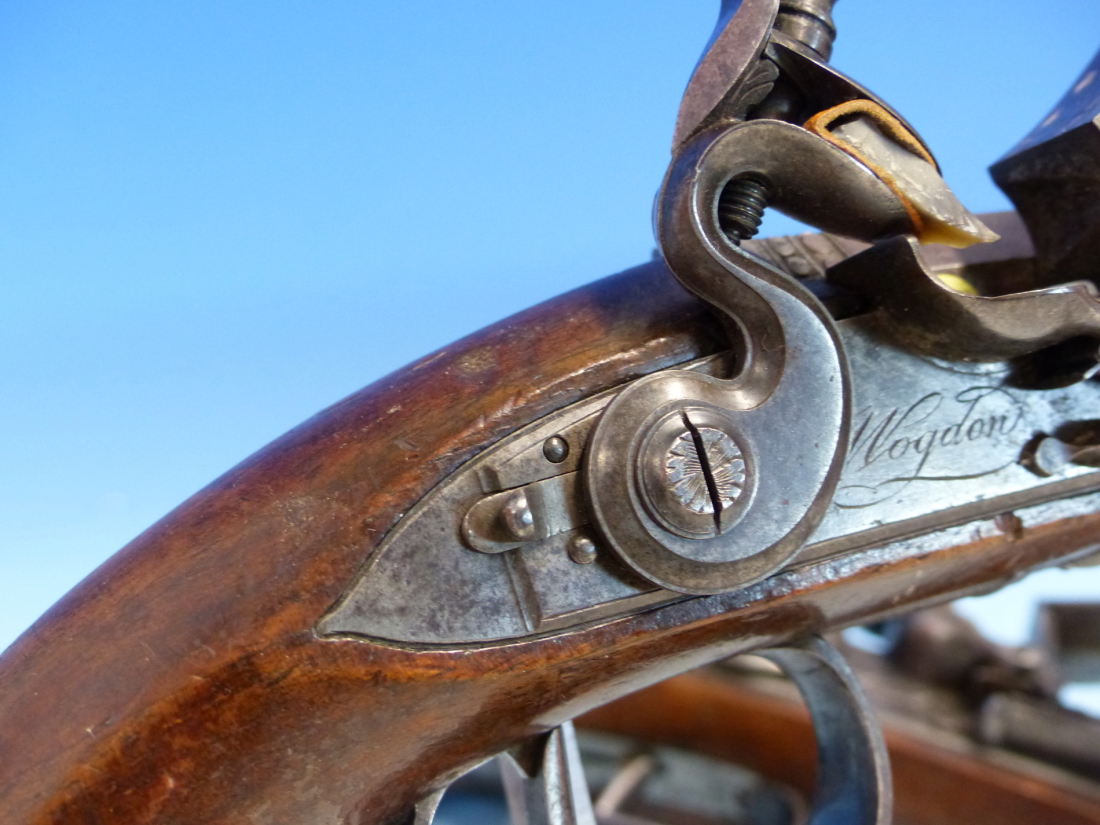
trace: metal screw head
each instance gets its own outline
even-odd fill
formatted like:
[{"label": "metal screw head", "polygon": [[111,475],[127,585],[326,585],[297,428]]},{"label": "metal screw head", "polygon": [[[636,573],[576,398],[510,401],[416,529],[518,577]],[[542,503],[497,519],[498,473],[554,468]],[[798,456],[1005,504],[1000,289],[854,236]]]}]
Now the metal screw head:
[{"label": "metal screw head", "polygon": [[729,531],[740,519],[752,499],[755,466],[750,454],[751,446],[736,435],[728,421],[712,410],[690,408],[670,413],[656,423],[645,437],[639,457],[638,472],[642,502],[648,512],[662,528],[685,538],[711,538]]},{"label": "metal screw head", "polygon": [[588,564],[594,562],[598,552],[596,546],[592,540],[585,536],[581,535],[572,536],[567,544],[567,553],[570,559],[576,563],[581,564]]},{"label": "metal screw head", "polygon": [[524,491],[520,490],[507,498],[500,511],[500,518],[503,525],[516,541],[526,541],[533,540],[536,535],[534,516]]},{"label": "metal screw head", "polygon": [[570,450],[568,442],[560,436],[555,435],[544,442],[543,449],[543,453],[546,459],[551,462],[556,464],[564,461],[568,457]]},{"label": "metal screw head", "polygon": [[740,448],[727,434],[710,427],[700,427],[681,434],[668,450],[665,460],[665,473],[673,494],[682,506],[697,514],[713,514],[733,504],[741,495],[746,478],[746,465]]}]

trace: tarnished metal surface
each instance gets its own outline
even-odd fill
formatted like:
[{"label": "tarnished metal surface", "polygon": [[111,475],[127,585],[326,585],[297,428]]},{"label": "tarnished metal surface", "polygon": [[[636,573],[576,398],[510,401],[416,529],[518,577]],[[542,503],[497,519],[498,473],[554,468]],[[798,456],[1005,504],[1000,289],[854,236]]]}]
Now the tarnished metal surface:
[{"label": "tarnished metal surface", "polygon": [[827,275],[831,281],[864,296],[882,310],[887,324],[894,329],[897,344],[936,356],[961,361],[997,361],[1034,352],[1080,335],[1100,339],[1100,296],[1092,283],[1082,281],[992,295],[967,294],[950,286],[925,263],[914,238],[898,237],[874,246],[832,267]]},{"label": "tarnished metal surface", "polygon": [[812,637],[803,643],[786,648],[761,651],[761,655],[777,663],[797,685],[810,711],[818,750],[818,767],[813,806],[807,825],[889,825],[892,819],[893,800],[890,767],[883,738],[870,703],[843,657],[820,637]]},{"label": "tarnished metal surface", "polygon": [[836,34],[831,12],[835,0],[781,0],[776,25],[777,29],[801,43],[825,60],[829,60]]},{"label": "tarnished metal surface", "polygon": [[680,105],[672,141],[674,150],[696,131],[734,88],[738,87],[750,75],[763,50],[779,7],[779,0],[723,0],[719,17],[715,30],[689,81]]},{"label": "tarnished metal surface", "polygon": [[914,356],[889,345],[889,338],[870,315],[840,322],[853,375],[853,418],[849,450],[833,504],[810,543],[835,542],[842,537],[848,546],[865,532],[869,541],[895,539],[921,521],[942,525],[955,519],[949,514],[980,506],[993,515],[1015,494],[1025,494],[1034,502],[1077,484],[1100,486],[1100,476],[1090,467],[1068,465],[1061,475],[1041,479],[1019,463],[1026,446],[1039,433],[1054,433],[1067,423],[1092,419],[1100,407],[1100,386],[1087,381],[1057,390],[1023,390],[1012,387],[1012,370],[1009,364],[966,364]]},{"label": "tarnished metal surface", "polygon": [[[754,232],[768,203],[817,227],[869,242],[910,232],[958,245],[997,238],[955,201],[921,142],[884,108],[867,100],[845,102],[796,127],[799,109],[818,104],[818,97],[788,84],[774,48],[760,61],[778,66],[774,88],[760,100],[759,119],[729,102],[762,85],[749,63],[737,62],[733,71],[690,84],[684,102],[692,112],[702,88],[712,100],[723,83],[729,84],[718,103],[703,115],[693,114],[687,134],[678,129],[672,160],[656,202],[655,224],[662,255],[679,282],[719,313],[738,349],[737,368],[730,375],[710,378],[680,369],[648,376],[622,391],[603,411],[588,443],[583,479],[589,515],[604,543],[638,576],[667,590],[694,595],[729,592],[773,573],[791,559],[820,522],[834,494],[847,443],[851,414],[849,370],[834,320],[805,286],[738,248]],[[820,62],[834,36],[829,3],[791,2],[782,7],[772,41],[792,40],[790,61]],[[700,66],[718,66],[724,53],[736,45],[739,62],[753,57],[767,25],[757,5],[746,2],[719,30]],[[703,433],[737,453],[739,484],[736,497],[723,496]],[[699,471],[685,480],[682,466],[670,477],[670,458],[681,443],[681,457],[690,446]],[[889,129],[889,136],[872,129],[859,132],[848,115],[857,110]],[[691,506],[690,481],[695,480],[700,507]]]},{"label": "tarnished metal surface", "polygon": [[[420,502],[391,533],[375,553],[358,583],[321,625],[322,632],[359,634],[402,641],[437,643],[516,637],[541,629],[554,618],[655,590],[622,567],[609,552],[600,553],[594,564],[578,565],[569,560],[565,547],[577,530],[550,535],[516,552],[491,555],[475,551],[462,541],[462,520],[485,496],[577,471],[590,427],[613,393],[605,393],[568,408],[525,429],[478,457]],[[568,459],[555,463],[546,458],[543,444],[555,436],[569,443]]]},{"label": "tarnished metal surface", "polygon": [[[807,129],[729,109],[731,95],[788,81],[814,92],[797,105],[819,107],[874,97],[809,53],[807,42],[770,29],[778,2],[727,2],[714,39],[690,82],[677,126],[676,154],[658,202],[658,232],[663,254],[682,283],[721,313],[731,335],[733,356],[653,375],[574,405],[534,424],[481,455],[423,499],[380,545],[356,584],[320,624],[320,632],[435,646],[501,640],[554,632],[691,595],[737,591],[733,601],[748,604],[783,586],[785,577],[826,579],[992,534],[1002,535],[1095,508],[1100,472],[1072,462],[1035,472],[1034,445],[1094,417],[1100,397],[1097,384],[1081,381],[1053,389],[1022,389],[1018,365],[1003,360],[1051,345],[1068,336],[1100,330],[1093,294],[1085,287],[1013,296],[967,296],[943,286],[941,270],[963,271],[971,258],[934,254],[926,265],[903,237],[861,252],[858,242],[810,236],[758,245],[771,261],[745,253],[719,227],[719,198],[729,182],[756,175],[770,204],[818,226],[866,241],[902,235],[914,225],[896,193],[866,166]],[[890,311],[889,301],[914,284],[933,296],[927,311],[898,322],[912,307]],[[906,138],[925,176],[939,173],[914,134]],[[787,4],[786,13],[810,12],[820,30],[827,3]],[[844,320],[836,323],[814,296],[821,294]],[[759,72],[753,61],[779,66],[779,75]],[[940,348],[921,345],[946,336],[950,343]],[[880,278],[884,254],[893,282]],[[897,250],[910,251],[907,269]]]},{"label": "tarnished metal surface", "polygon": [[[1089,381],[1054,390],[1020,390],[1005,384],[1012,372],[1006,364],[967,365],[920,357],[885,346],[865,317],[838,323],[854,373],[852,442],[833,502],[816,532],[793,564],[899,542],[897,548],[934,549],[1004,532],[993,520],[1001,513],[1014,512],[1026,527],[1096,511],[1100,499],[1081,495],[1100,488],[1100,473],[1089,467],[1068,465],[1062,475],[1040,478],[1017,461],[1036,432],[1057,432],[1064,422],[1093,419],[1100,408],[1100,386]],[[472,551],[461,539],[462,516],[487,495],[576,471],[591,423],[614,394],[614,390],[540,421],[471,462],[418,504],[382,544],[356,586],[321,626],[325,632],[358,634],[407,642],[446,643],[518,637],[642,608],[647,604],[679,598],[630,574],[587,528],[587,516],[566,531],[493,557]],[[569,434],[570,460],[556,465],[545,459],[542,444],[556,433]],[[568,545],[577,535],[595,543],[596,563],[581,565],[569,559]],[[464,612],[459,603],[467,597],[491,599],[491,607]],[[717,356],[695,366],[706,373],[723,369],[724,359]]]},{"label": "tarnished metal surface", "polygon": [[572,723],[567,723],[539,737],[516,755],[506,754],[501,758],[501,769],[512,825],[597,825]]},{"label": "tarnished metal surface", "polygon": [[[735,339],[741,339],[739,371],[725,380],[703,379],[686,372],[659,373],[629,387],[608,407],[594,432],[586,465],[586,488],[591,516],[605,539],[630,568],[655,584],[683,593],[724,592],[769,574],[789,559],[820,519],[834,486],[848,421],[846,368],[831,319],[812,295],[795,282],[732,245],[721,228],[715,206],[728,183],[745,174],[764,175],[770,182],[774,200],[792,212],[805,205],[815,221],[868,240],[903,229],[909,219],[894,194],[855,160],[812,133],[777,121],[755,121],[700,133],[674,160],[658,200],[657,227],[664,257],[683,284],[722,313]],[[705,426],[725,434],[742,452],[751,489],[724,513],[719,509],[714,527],[673,516],[660,494],[660,468],[670,444],[691,426]],[[802,413],[807,404],[816,410],[811,418]],[[788,173],[800,168],[799,182]]]},{"label": "tarnished metal surface", "polygon": [[[463,520],[485,497],[577,472],[589,432],[597,416],[615,394],[613,390],[567,408],[507,438],[456,473],[411,510],[377,550],[355,587],[321,623],[322,633],[350,633],[410,642],[451,643],[522,636],[543,629],[557,618],[577,614],[581,621],[593,608],[657,590],[640,579],[619,564],[606,547],[591,564],[579,565],[568,559],[567,544],[583,531],[587,516],[570,531],[548,535],[518,551],[488,555],[463,542]],[[544,444],[553,437],[568,443],[568,458],[555,464],[545,456]],[[700,368],[717,365],[722,359],[708,359]]]}]

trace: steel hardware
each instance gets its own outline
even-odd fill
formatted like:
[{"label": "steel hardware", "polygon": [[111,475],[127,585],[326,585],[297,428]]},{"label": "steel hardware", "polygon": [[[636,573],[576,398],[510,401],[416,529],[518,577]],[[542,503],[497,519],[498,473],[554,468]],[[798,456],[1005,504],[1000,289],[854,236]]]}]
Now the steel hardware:
[{"label": "steel hardware", "polygon": [[759,654],[777,663],[797,685],[810,711],[818,750],[818,773],[809,825],[828,825],[843,823],[855,825],[890,825],[893,800],[890,767],[882,735],[870,704],[857,679],[839,652],[819,637],[812,637],[797,645],[764,651]]},{"label": "steel hardware", "polygon": [[829,60],[836,32],[831,13],[834,0],[781,0],[775,25],[775,29],[802,43],[817,54],[823,60]]},{"label": "steel hardware", "polygon": [[[907,352],[873,311],[837,322],[852,375],[852,421],[850,445],[833,497],[819,526],[785,567],[794,571],[830,558],[854,563],[871,547],[885,554],[929,552],[980,535],[999,535],[999,514],[1014,512],[1027,527],[1095,509],[1100,473],[1093,467],[1069,464],[1057,475],[1039,477],[1019,461],[1036,432],[1058,433],[1067,421],[1088,422],[1100,407],[1100,382],[1083,381],[1048,389],[1017,389],[1012,364],[950,362]],[[574,506],[552,514],[563,531],[537,540],[485,546],[503,552],[476,552],[462,533],[467,514],[490,498],[499,503],[516,490],[526,490],[529,502],[539,498],[531,489],[544,481],[562,491],[568,479],[580,480],[588,436],[599,414],[621,390],[612,390],[566,408],[514,434],[469,463],[424,498],[384,540],[347,596],[323,621],[321,632],[359,635],[401,643],[443,644],[506,639],[553,632],[684,597],[651,584],[626,568],[596,531],[584,502],[583,483],[573,485]],[[811,235],[814,241],[774,239],[751,247],[755,250],[837,248],[829,239]],[[568,459],[557,465],[545,459],[543,444],[560,432],[573,444]],[[700,377],[722,374],[731,358],[723,354],[689,365]],[[582,538],[593,543],[596,561],[577,565],[568,549]],[[998,225],[1012,256],[1016,229],[1002,220]],[[960,258],[939,257],[941,266]],[[984,251],[985,267],[995,265]],[[948,250],[953,257],[971,252]]]},{"label": "steel hardware", "polygon": [[[867,241],[914,233],[960,245],[997,238],[952,197],[924,146],[900,119],[841,75],[831,72],[825,95],[801,94],[802,106],[818,113],[803,128],[778,119],[755,119],[746,94],[766,108],[770,93],[756,90],[779,79],[799,84],[787,64],[802,65],[802,80],[817,71],[832,39],[831,2],[772,4],[770,17],[757,19],[765,5],[749,1],[724,22],[688,85],[674,141],[674,156],[657,201],[656,230],[663,257],[680,282],[721,314],[740,358],[733,374],[706,379],[677,370],[650,376],[625,389],[604,411],[590,439],[584,471],[588,510],[603,539],[630,569],[661,588],[689,594],[724,593],[765,577],[789,561],[823,519],[843,465],[851,410],[849,372],[835,322],[806,287],[738,247],[755,231],[766,203],[823,229]],[[714,444],[730,445],[728,461],[737,461],[737,480],[720,491],[700,435],[706,430]],[[686,480],[670,477],[675,451],[693,455],[696,472]],[[773,78],[743,54],[777,65]]]},{"label": "steel hardware", "polygon": [[1100,444],[1093,443],[1079,444],[1068,443],[1054,436],[1040,436],[1026,447],[1020,463],[1042,477],[1049,477],[1063,473],[1069,465],[1075,465],[1089,467],[1100,467]]},{"label": "steel hardware", "polygon": [[499,514],[502,525],[514,539],[525,543],[534,539],[536,535],[535,520],[525,491],[516,491],[505,496]]},{"label": "steel hardware", "polygon": [[766,179],[758,175],[747,174],[730,180],[722,189],[717,208],[720,227],[731,243],[737,244],[756,235],[770,196],[770,186]]},{"label": "steel hardware", "polygon": [[[1001,295],[970,295],[949,286],[931,271],[914,239],[902,236],[883,242],[830,268],[828,279],[874,301],[899,345],[927,354],[955,361],[998,361],[1035,352],[1079,335],[1100,339],[1100,301],[1096,288],[1089,282],[1081,281]],[[880,276],[885,271],[892,273],[888,283]]]},{"label": "steel hardware", "polygon": [[572,529],[587,522],[582,512],[583,505],[577,486],[577,473],[565,473],[535,482],[524,487],[490,495],[480,500],[467,512],[462,525],[462,536],[471,548],[486,553],[497,553],[516,548]]},{"label": "steel hardware", "polygon": [[579,564],[592,564],[596,559],[598,550],[594,542],[586,536],[577,534],[571,537],[567,545],[567,552],[570,559]]},{"label": "steel hardware", "polygon": [[501,759],[501,774],[513,825],[597,825],[572,722],[567,722],[548,733],[533,739],[524,746],[506,754]]},{"label": "steel hardware", "polygon": [[[773,661],[795,682],[809,710],[817,737],[818,773],[808,825],[887,825],[891,821],[892,793],[890,770],[885,745],[872,708],[849,665],[837,650],[817,636],[796,644],[762,651],[758,654]],[[505,754],[498,760],[513,825],[595,825],[597,812],[606,815],[615,811],[625,794],[652,768],[650,759],[635,763],[634,777],[622,785],[609,784],[593,809],[572,723],[566,723]]]},{"label": "steel hardware", "polygon": [[565,460],[569,456],[570,447],[568,442],[560,436],[552,436],[543,444],[543,452],[548,461],[558,464]]}]

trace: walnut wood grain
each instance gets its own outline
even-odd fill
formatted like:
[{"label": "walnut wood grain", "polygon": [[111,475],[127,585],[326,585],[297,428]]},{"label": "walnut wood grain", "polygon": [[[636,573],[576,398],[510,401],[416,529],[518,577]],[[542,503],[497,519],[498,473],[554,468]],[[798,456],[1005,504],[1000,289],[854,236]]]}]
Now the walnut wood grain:
[{"label": "walnut wood grain", "polygon": [[425,703],[418,660],[401,656],[389,668],[389,654],[364,644],[315,640],[311,628],[344,591],[373,548],[408,507],[463,462],[513,430],[602,389],[714,351],[722,339],[705,308],[681,289],[663,266],[653,262],[534,307],[423,359],[321,412],[211,484],[106,562],[46,614],[0,657],[0,821],[114,822],[247,820],[246,812],[268,810],[274,822],[324,811],[332,818],[384,819],[405,802],[398,793],[381,802],[372,800],[372,785],[386,788],[432,769],[430,761],[410,766],[401,748],[464,734],[472,720],[452,712],[445,693],[434,695],[412,726],[390,731],[382,720],[355,722],[364,709],[388,705],[391,723]]},{"label": "walnut wood grain", "polygon": [[861,565],[818,564],[755,586],[751,593],[692,599],[567,633],[478,648],[400,650],[365,641],[316,638],[313,626],[343,593],[384,535],[421,496],[469,458],[521,426],[594,392],[724,347],[718,326],[658,263],[650,263],[547,302],[431,355],[329,408],[261,451],[185,503],[89,576],[0,657],[0,821],[16,823],[401,823],[418,797],[492,753],[617,696],[714,658],[935,600],[1065,555],[1092,542],[1100,527],[1100,515],[923,555],[866,557]]}]

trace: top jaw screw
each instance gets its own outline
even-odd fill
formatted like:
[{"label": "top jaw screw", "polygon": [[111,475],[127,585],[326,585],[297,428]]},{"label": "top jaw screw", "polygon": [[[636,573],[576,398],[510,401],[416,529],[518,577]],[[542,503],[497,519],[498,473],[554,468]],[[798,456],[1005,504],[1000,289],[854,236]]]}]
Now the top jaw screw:
[{"label": "top jaw screw", "polygon": [[731,243],[738,246],[741,241],[749,239],[757,234],[771,193],[769,183],[763,176],[749,173],[730,180],[725,186],[720,194],[717,210],[719,226]]},{"label": "top jaw screw", "polygon": [[775,27],[814,51],[825,61],[830,58],[837,31],[831,14],[835,0],[781,0]]}]

